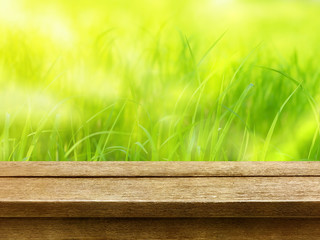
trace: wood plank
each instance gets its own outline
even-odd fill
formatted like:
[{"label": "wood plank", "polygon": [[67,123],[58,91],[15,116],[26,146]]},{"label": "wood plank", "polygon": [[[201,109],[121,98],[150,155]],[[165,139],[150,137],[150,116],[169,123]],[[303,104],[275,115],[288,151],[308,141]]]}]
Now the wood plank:
[{"label": "wood plank", "polygon": [[21,240],[38,239],[58,240],[65,239],[87,239],[96,240],[100,239],[117,240],[178,240],[182,239],[189,240],[263,240],[270,239],[293,240],[316,240],[320,239],[320,219],[243,219],[239,218],[235,219],[152,219],[85,219],[53,219],[55,218],[32,219],[0,219],[0,239],[7,240],[17,239]]},{"label": "wood plank", "polygon": [[0,239],[143,239],[203,239],[223,240],[276,239],[292,240],[320,239],[320,185],[319,162],[254,162],[132,162],[17,162],[15,163],[0,163]]},{"label": "wood plank", "polygon": [[0,162],[0,177],[7,177],[16,176],[25,177],[29,176],[36,177],[93,177],[115,177],[119,176],[128,177],[172,176],[176,177],[213,176],[303,176],[320,176],[320,162]]},{"label": "wood plank", "polygon": [[260,217],[320,217],[320,177],[283,177],[279,178],[273,177],[226,177],[162,178],[157,178],[0,178],[0,217],[131,217]]}]

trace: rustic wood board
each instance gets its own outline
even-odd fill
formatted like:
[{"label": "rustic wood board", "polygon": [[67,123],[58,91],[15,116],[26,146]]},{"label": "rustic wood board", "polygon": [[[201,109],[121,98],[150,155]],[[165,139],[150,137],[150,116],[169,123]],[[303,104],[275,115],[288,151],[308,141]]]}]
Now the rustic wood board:
[{"label": "rustic wood board", "polygon": [[52,218],[11,219],[0,219],[0,239],[19,240],[41,240],[45,239],[60,240],[65,239],[98,240],[201,240],[320,240],[320,219],[274,219],[270,218],[266,219],[260,218],[256,219],[240,218],[225,219],[216,218],[206,219],[202,218],[198,219],[183,219],[179,218],[175,219],[155,219],[151,218],[133,219],[109,219],[103,218],[99,219],[91,218],[90,219],[82,218],[75,219],[71,218],[58,219]]},{"label": "rustic wood board", "polygon": [[191,239],[228,239],[232,240],[267,239],[301,240],[308,239],[320,239],[320,162],[143,162],[0,162],[0,239],[129,239]]},{"label": "rustic wood board", "polygon": [[22,178],[0,178],[0,217],[131,217],[250,217],[257,216],[280,217],[306,216],[320,217],[320,177],[314,177],[222,177],[166,178],[161,177],[151,178],[44,178]]},{"label": "rustic wood board", "polygon": [[236,176],[320,176],[320,162],[0,162],[0,177],[22,176],[29,177],[38,177],[42,176],[51,177],[115,177],[121,176],[124,177],[173,176],[171,177],[188,176],[192,177],[201,176],[207,177],[212,176],[227,176],[231,177]]}]

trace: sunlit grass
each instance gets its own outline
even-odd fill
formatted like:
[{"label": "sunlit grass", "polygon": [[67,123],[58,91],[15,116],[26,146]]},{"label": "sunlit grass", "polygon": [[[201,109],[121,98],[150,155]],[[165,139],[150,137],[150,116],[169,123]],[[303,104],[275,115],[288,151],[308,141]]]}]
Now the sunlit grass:
[{"label": "sunlit grass", "polygon": [[0,160],[22,161],[81,161],[86,160],[99,161],[118,160],[137,161],[182,161],[195,160],[204,161],[316,160],[320,158],[319,117],[320,85],[320,35],[317,30],[320,25],[320,2],[316,1],[201,0],[176,1],[162,0],[78,1],[0,0]]}]

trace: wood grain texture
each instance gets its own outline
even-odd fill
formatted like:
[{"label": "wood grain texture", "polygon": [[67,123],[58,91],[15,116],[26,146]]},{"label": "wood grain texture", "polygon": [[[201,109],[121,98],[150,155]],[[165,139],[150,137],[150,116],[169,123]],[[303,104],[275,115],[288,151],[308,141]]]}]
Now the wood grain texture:
[{"label": "wood grain texture", "polygon": [[213,176],[300,176],[320,176],[320,162],[0,162],[0,177],[10,177],[14,176],[27,177],[81,177],[146,177],[155,176],[191,177],[202,176],[206,177]]},{"label": "wood grain texture", "polygon": [[123,239],[152,240],[173,239],[225,240],[278,239],[291,240],[320,239],[320,164],[316,162],[201,162],[98,162],[25,162],[5,163],[1,162],[0,167],[0,240],[23,239]]},{"label": "wood grain texture", "polygon": [[0,178],[0,217],[130,217],[320,217],[320,177],[199,177],[191,177],[168,178],[163,177],[151,178],[51,178],[23,178]]},{"label": "wood grain texture", "polygon": [[320,219],[244,219],[239,218],[225,219],[216,218],[208,219],[204,218],[200,219],[145,219],[97,219],[93,218],[89,219],[84,218],[80,219],[54,219],[56,218],[30,219],[0,219],[0,239],[3,240],[41,240],[45,239],[52,240],[72,239],[91,240],[148,240],[255,240],[316,240],[320,239]]}]

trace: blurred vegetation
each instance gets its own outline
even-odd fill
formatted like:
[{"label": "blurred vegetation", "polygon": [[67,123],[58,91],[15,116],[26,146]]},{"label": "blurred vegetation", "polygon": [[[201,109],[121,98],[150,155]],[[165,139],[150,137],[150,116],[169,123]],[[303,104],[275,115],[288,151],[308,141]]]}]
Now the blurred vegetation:
[{"label": "blurred vegetation", "polygon": [[320,32],[320,1],[292,0],[263,1],[259,0],[196,0],[175,1],[165,0],[69,0],[0,0],[0,160],[21,161],[49,160],[53,161],[82,160],[104,161],[109,160],[163,160],[167,161],[202,160],[238,161],[281,160],[320,160],[319,130],[320,75]]}]

